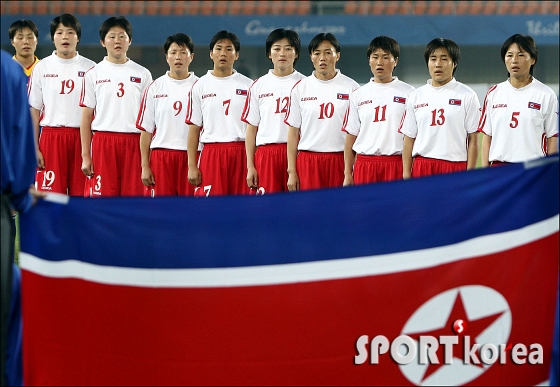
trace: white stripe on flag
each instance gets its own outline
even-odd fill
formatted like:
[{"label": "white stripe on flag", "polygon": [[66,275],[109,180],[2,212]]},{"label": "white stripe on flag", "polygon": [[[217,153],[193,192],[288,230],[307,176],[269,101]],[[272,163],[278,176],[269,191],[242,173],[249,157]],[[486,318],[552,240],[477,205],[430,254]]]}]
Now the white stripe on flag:
[{"label": "white stripe on flag", "polygon": [[451,245],[428,249],[373,256],[287,264],[244,267],[172,269],[146,268],[129,268],[97,265],[76,260],[52,261],[45,260],[26,253],[20,252],[20,264],[23,269],[44,276],[56,278],[76,278],[99,283],[130,286],[178,288],[195,288],[269,285],[353,278],[422,269],[508,250],[546,237],[558,231],[560,216],[556,215],[548,219],[513,231],[483,236]]}]

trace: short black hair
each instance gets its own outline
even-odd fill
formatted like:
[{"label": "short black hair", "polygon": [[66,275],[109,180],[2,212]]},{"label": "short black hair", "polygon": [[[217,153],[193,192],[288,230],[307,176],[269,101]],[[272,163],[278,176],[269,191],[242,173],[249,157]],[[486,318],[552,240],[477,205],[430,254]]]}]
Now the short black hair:
[{"label": "short black hair", "polygon": [[271,49],[274,44],[275,43],[285,38],[294,49],[297,55],[294,61],[294,66],[298,59],[300,53],[301,43],[299,35],[295,31],[282,28],[279,28],[272,31],[268,36],[266,42],[266,55],[268,58],[271,53]]},{"label": "short black hair", "polygon": [[436,38],[428,43],[424,52],[424,56],[426,64],[428,66],[429,59],[435,50],[441,48],[445,49],[451,58],[452,62],[456,64],[453,70],[453,76],[457,68],[460,57],[460,49],[458,45],[453,41],[449,39],[440,38]]},{"label": "short black hair", "polygon": [[317,35],[311,40],[308,47],[310,56],[315,50],[316,50],[323,41],[327,41],[331,43],[334,47],[337,53],[341,52],[340,51],[340,44],[336,38],[332,33],[321,33]]},{"label": "short black hair", "polygon": [[8,31],[10,40],[13,41],[14,38],[17,32],[22,30],[26,28],[28,28],[33,32],[37,39],[39,34],[38,29],[33,21],[26,19],[22,19],[16,21],[11,24]]},{"label": "short black hair", "polygon": [[169,36],[164,44],[164,51],[167,56],[167,54],[170,46],[174,43],[175,43],[180,46],[186,46],[189,50],[191,54],[194,53],[194,43],[191,37],[183,33],[176,33],[176,34]]},{"label": "short black hair", "polygon": [[61,15],[54,18],[51,23],[50,28],[51,38],[54,42],[54,35],[60,24],[64,25],[63,26],[71,28],[75,30],[79,41],[81,38],[81,25],[78,19],[74,16],[70,14],[66,13]]},{"label": "short black hair", "polygon": [[373,39],[370,43],[367,50],[367,58],[369,58],[373,52],[374,52],[378,49],[391,53],[395,59],[399,58],[400,54],[400,48],[399,44],[395,39],[382,35]]},{"label": "short black hair", "polygon": [[212,39],[209,46],[210,47],[210,51],[213,51],[215,45],[220,41],[225,39],[229,39],[233,44],[236,51],[237,52],[241,51],[240,50],[240,43],[238,37],[233,33],[226,30],[222,30],[215,34]]},{"label": "short black hair", "polygon": [[536,66],[538,59],[538,51],[537,46],[535,40],[531,36],[519,34],[514,34],[506,40],[502,46],[501,51],[501,59],[505,64],[505,56],[510,46],[515,43],[522,49],[528,53],[529,53],[530,57],[536,61],[530,68],[530,75],[533,75],[534,67]]},{"label": "short black hair", "polygon": [[129,21],[123,16],[119,16],[117,17],[113,16],[105,20],[102,24],[99,32],[101,41],[104,41],[105,38],[110,29],[114,27],[119,27],[123,28],[131,41],[132,39],[132,27]]}]

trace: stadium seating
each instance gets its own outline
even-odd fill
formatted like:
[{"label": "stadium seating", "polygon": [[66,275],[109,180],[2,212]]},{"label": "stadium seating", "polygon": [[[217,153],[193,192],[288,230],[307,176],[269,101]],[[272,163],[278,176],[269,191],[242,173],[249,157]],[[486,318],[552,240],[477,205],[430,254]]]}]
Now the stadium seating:
[{"label": "stadium seating", "polygon": [[366,15],[506,15],[531,14],[559,14],[559,1],[525,1],[465,0],[447,1],[443,0],[413,1],[404,0],[372,1],[350,0],[341,5],[341,1],[309,1],[287,0],[230,1],[220,0],[183,1],[179,0],[173,1],[166,0],[158,1],[122,1],[118,0],[92,1],[79,0],[75,1],[1,1],[2,15],[54,15],[66,12],[81,15],[87,14],[104,15],[211,15],[304,15],[315,13],[313,3],[321,2],[321,10],[338,3],[338,8],[343,14]]}]

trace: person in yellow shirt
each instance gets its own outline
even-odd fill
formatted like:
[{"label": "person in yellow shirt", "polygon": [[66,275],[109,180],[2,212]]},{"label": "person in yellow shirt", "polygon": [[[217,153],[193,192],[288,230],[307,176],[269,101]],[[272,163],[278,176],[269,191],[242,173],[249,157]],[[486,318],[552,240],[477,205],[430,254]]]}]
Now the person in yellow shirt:
[{"label": "person in yellow shirt", "polygon": [[9,28],[9,35],[11,43],[15,49],[16,54],[12,57],[24,68],[25,76],[29,77],[35,65],[39,60],[35,55],[38,39],[38,30],[33,21],[22,19],[23,20],[18,20],[11,24]]}]

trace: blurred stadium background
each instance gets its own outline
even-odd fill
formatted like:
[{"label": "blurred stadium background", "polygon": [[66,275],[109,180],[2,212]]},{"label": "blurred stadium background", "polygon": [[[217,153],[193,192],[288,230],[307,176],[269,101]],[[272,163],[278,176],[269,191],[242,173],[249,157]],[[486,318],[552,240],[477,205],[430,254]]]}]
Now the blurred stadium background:
[{"label": "blurred stadium background", "polygon": [[241,42],[240,59],[235,66],[238,71],[254,79],[266,73],[271,66],[264,53],[264,45],[268,31],[278,27],[293,27],[302,37],[302,53],[296,67],[301,73],[308,74],[313,70],[307,52],[307,44],[317,32],[332,31],[342,44],[340,67],[342,72],[364,85],[371,76],[366,55],[367,44],[377,35],[388,35],[398,40],[401,46],[401,55],[395,74],[402,80],[416,86],[424,84],[429,76],[423,58],[424,45],[435,36],[454,39],[461,46],[461,57],[456,76],[459,81],[471,85],[482,99],[488,86],[505,80],[507,73],[500,57],[500,50],[502,42],[514,33],[530,34],[537,40],[539,57],[535,74],[538,79],[552,87],[558,95],[559,71],[559,1],[290,1],[219,1],[5,1],[1,1],[2,49],[13,52],[8,36],[8,27],[15,20],[24,18],[33,20],[39,28],[40,38],[36,53],[39,58],[47,56],[55,49],[50,39],[49,26],[53,17],[65,12],[74,14],[81,20],[83,31],[79,50],[81,54],[97,62],[103,59],[105,51],[99,43],[98,28],[108,16],[123,15],[128,17],[133,27],[133,41],[129,53],[131,58],[149,69],[155,79],[167,70],[162,47],[166,37],[177,32],[189,33],[195,43],[195,58],[190,68],[201,77],[212,65],[208,55],[208,44],[213,34],[224,28],[237,34]]}]

